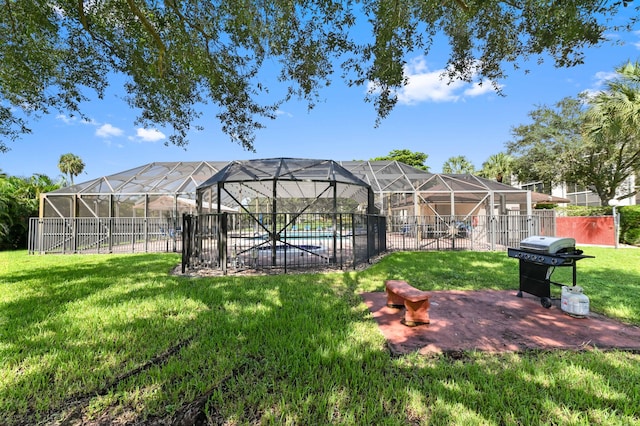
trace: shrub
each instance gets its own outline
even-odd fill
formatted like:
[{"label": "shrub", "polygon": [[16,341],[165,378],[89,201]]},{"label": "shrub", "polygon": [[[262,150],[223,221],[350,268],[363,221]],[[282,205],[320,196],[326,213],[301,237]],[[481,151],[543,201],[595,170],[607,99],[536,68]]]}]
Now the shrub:
[{"label": "shrub", "polygon": [[549,203],[538,203],[535,205],[535,209],[546,210],[551,210],[557,208],[558,205],[557,204]]},{"label": "shrub", "polygon": [[623,206],[618,209],[620,213],[620,241],[627,244],[640,245],[640,205],[635,205],[631,206]]},{"label": "shrub", "polygon": [[569,216],[578,216],[582,217],[587,216],[612,216],[612,207],[608,206],[582,206],[568,205],[570,206],[556,208],[556,210],[560,215]]}]

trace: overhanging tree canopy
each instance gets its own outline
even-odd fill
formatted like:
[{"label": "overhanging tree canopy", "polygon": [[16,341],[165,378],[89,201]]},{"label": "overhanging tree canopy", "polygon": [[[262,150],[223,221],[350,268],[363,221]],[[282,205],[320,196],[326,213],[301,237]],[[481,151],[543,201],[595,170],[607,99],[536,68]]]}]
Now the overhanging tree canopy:
[{"label": "overhanging tree canopy", "polygon": [[[47,1],[13,0],[0,3],[0,152],[7,150],[6,142],[27,131],[29,116],[56,110],[82,115],[81,103],[88,99],[87,88],[103,97],[112,71],[124,75],[128,104],[139,109],[138,124],[166,126],[174,129],[169,141],[177,145],[187,144],[187,134],[200,114],[199,104],[211,102],[220,108],[217,115],[224,132],[248,150],[253,150],[254,132],[264,126],[264,119],[274,118],[280,103],[296,95],[313,107],[321,88],[330,84],[337,67],[341,69],[348,84],[363,85],[371,82],[375,88],[366,96],[377,108],[378,118],[384,118],[396,104],[396,90],[406,83],[403,68],[408,54],[428,54],[437,34],[446,38],[451,48],[447,68],[448,78],[489,83],[506,77],[505,63],[517,66],[520,59],[548,54],[558,66],[571,66],[581,62],[583,48],[601,42],[610,25],[608,19],[630,1],[604,2],[600,0],[555,1],[439,0],[292,1],[288,0],[252,1],[222,0],[201,2],[170,0]],[[265,82],[275,63],[276,73],[286,90],[272,102],[262,102],[272,85]]]}]

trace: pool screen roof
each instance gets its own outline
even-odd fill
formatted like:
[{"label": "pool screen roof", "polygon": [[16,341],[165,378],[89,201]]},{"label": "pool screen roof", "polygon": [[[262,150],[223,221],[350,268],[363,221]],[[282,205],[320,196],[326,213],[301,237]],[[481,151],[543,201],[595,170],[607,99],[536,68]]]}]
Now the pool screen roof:
[{"label": "pool screen roof", "polygon": [[[333,200],[329,205],[336,211],[344,209],[350,210],[358,208],[367,210],[372,197],[370,185],[333,160],[286,158],[270,158],[253,160],[233,161],[197,188],[197,196],[202,204],[208,203],[214,205],[218,204],[241,208],[246,207],[251,200],[261,200],[268,203],[274,209],[307,209],[320,199]],[[282,204],[286,200],[307,200],[301,204]]]},{"label": "pool screen roof", "polygon": [[117,173],[59,189],[48,193],[48,195],[73,195],[77,194],[104,195],[136,196],[143,195],[195,195],[195,188],[227,165],[228,161],[195,161],[193,162],[155,162]]},{"label": "pool screen roof", "polygon": [[[132,195],[195,195],[196,188],[210,179],[228,165],[240,162],[220,161],[182,161],[178,162],[155,162],[53,191],[45,195],[108,195],[112,194],[121,196]],[[431,173],[394,161],[339,161],[333,162],[343,168],[337,175],[332,176],[335,180],[354,183],[353,179],[359,179],[369,184],[376,194],[400,192],[430,192],[434,195],[455,192],[495,191],[502,193],[526,193],[526,191],[490,180],[469,175],[452,175]],[[239,179],[242,173],[251,178],[255,176],[271,180],[276,169],[264,170],[253,167],[238,172],[232,179]],[[312,171],[321,173],[315,179],[329,179],[330,169],[317,168]],[[297,176],[309,175],[311,169],[296,171]],[[325,160],[305,160],[317,162]]]},{"label": "pool screen roof", "polygon": [[[295,184],[288,187],[289,195],[282,193],[278,196],[313,196],[309,189],[321,182],[335,181],[344,184],[345,193],[339,196],[351,197],[368,184],[375,195],[376,207],[380,208],[384,194],[405,193],[415,193],[424,202],[438,202],[453,199],[457,202],[472,202],[486,197],[487,193],[498,194],[508,202],[526,202],[527,191],[491,180],[469,175],[434,174],[394,161],[341,161],[294,159],[268,159],[241,161],[201,161],[155,162],[53,191],[42,195],[49,202],[57,196],[97,197],[114,196],[119,201],[133,200],[138,203],[141,196],[171,196],[177,199],[196,199],[196,188],[215,179],[225,179],[230,182],[251,181],[258,189],[261,182],[276,179],[288,179]],[[555,202],[569,202],[564,199],[554,199]],[[348,191],[354,191],[350,196]]]}]

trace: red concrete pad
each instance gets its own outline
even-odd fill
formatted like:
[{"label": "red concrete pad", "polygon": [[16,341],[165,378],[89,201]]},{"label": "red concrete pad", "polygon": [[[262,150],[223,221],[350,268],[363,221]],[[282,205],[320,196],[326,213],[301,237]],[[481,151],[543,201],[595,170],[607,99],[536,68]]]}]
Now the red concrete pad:
[{"label": "red concrete pad", "polygon": [[533,349],[587,349],[591,348],[610,349],[640,350],[640,327],[624,324],[594,313],[584,318],[576,318],[568,315],[561,310],[558,303],[548,309],[541,306],[539,298],[526,294],[522,298],[516,297],[516,291],[485,290],[481,291],[431,291],[430,324],[408,327],[401,323],[404,313],[403,309],[394,309],[386,306],[386,296],[384,292],[362,293],[362,297],[372,313],[393,354],[402,354],[418,351],[425,354],[477,350],[491,352],[512,352]]}]

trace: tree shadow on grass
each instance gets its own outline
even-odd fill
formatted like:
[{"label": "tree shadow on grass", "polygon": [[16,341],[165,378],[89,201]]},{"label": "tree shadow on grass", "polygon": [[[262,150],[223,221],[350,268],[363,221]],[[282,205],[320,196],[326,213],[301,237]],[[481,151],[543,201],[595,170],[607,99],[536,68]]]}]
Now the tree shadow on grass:
[{"label": "tree shadow on grass", "polygon": [[20,294],[1,304],[0,311],[5,319],[11,324],[5,328],[2,336],[5,342],[29,334],[29,327],[57,314],[67,308],[68,304],[91,296],[112,286],[116,278],[126,277],[134,283],[137,276],[169,264],[166,259],[162,259],[152,255],[138,255],[132,263],[133,257],[102,257],[98,264],[86,258],[75,258],[79,261],[69,263],[70,256],[65,256],[65,262],[61,265],[49,265],[16,271],[2,278],[8,290],[12,287],[20,286]]},{"label": "tree shadow on grass", "polygon": [[640,379],[640,371],[637,366],[640,359],[637,354],[611,352],[607,353],[562,351],[532,351],[523,353],[488,356],[480,353],[468,353],[453,359],[439,358],[430,363],[420,359],[404,362],[397,374],[407,383],[398,399],[413,400],[414,410],[425,413],[431,423],[440,424],[589,424],[596,423],[619,424],[630,424],[638,421],[636,408],[640,402],[635,383]]},{"label": "tree shadow on grass", "polygon": [[[635,351],[561,351],[532,350],[521,353],[491,354],[473,351],[430,355],[409,354],[397,357],[395,373],[387,377],[389,386],[397,391],[390,401],[399,401],[392,416],[399,420],[406,412],[405,424],[418,423],[447,424],[548,424],[605,422],[613,424],[633,423],[638,421],[636,408],[640,402],[637,384],[640,374],[640,356]],[[385,279],[398,278],[420,283],[439,280],[432,278],[447,276],[457,265],[441,261],[442,255],[418,256],[400,253],[382,261],[370,269],[352,277],[349,287],[357,292],[363,289],[383,291]],[[602,278],[638,279],[635,274],[607,268],[590,268],[587,272],[592,284]],[[507,270],[512,267],[497,257],[496,265],[489,265],[496,279],[497,289],[502,288],[506,283],[500,281],[515,275]],[[462,260],[481,263],[494,259],[494,255],[463,253]]]},{"label": "tree shadow on grass", "polygon": [[[574,354],[566,352],[502,356],[474,354],[456,360],[410,356],[393,359],[385,347],[385,341],[358,294],[358,288],[398,271],[381,269],[357,273],[244,277],[187,278],[167,275],[167,260],[141,257],[148,265],[132,272],[129,260],[109,259],[109,270],[128,278],[109,281],[99,266],[82,265],[83,275],[93,278],[83,281],[74,272],[56,271],[59,280],[48,283],[55,287],[67,281],[74,289],[47,307],[48,316],[37,317],[60,334],[47,345],[35,348],[11,344],[5,353],[11,358],[10,378],[0,394],[10,424],[30,424],[38,422],[160,424],[282,423],[303,424],[371,424],[450,423],[450,419],[501,424],[522,418],[550,422],[613,410],[613,420],[622,423],[630,418],[629,409],[640,404],[632,383],[639,383],[636,354]],[[605,392],[577,384],[589,379],[602,381],[609,369],[613,379],[628,378],[602,385]],[[21,341],[26,342],[36,334],[39,321],[32,321]],[[70,308],[85,308],[90,314],[68,312]],[[18,395],[23,403],[7,404],[7,400]],[[422,274],[419,264],[410,274]],[[446,274],[447,265],[437,266]],[[88,285],[92,290],[74,288]]]},{"label": "tree shadow on grass", "polygon": [[[267,277],[194,279],[167,276],[165,260],[142,267],[152,273],[131,271],[129,260],[113,258],[107,261],[111,277],[104,277],[104,264],[93,268],[88,264],[67,272],[64,267],[50,272],[56,278],[43,285],[38,294],[9,303],[11,330],[21,325],[22,332],[15,331],[6,341],[5,356],[11,360],[9,388],[0,391],[0,399],[6,401],[18,395],[23,400],[5,406],[9,418],[25,424],[78,416],[94,416],[113,408],[113,394],[125,410],[160,419],[179,415],[193,400],[193,395],[212,394],[205,404],[219,414],[230,418],[239,413],[270,411],[283,401],[274,398],[268,386],[289,392],[288,385],[281,388],[281,379],[300,381],[305,391],[285,399],[309,398],[308,390],[320,384],[314,374],[323,369],[333,372],[338,354],[367,353],[367,345],[352,345],[344,343],[352,333],[354,315],[338,294],[336,287],[319,276],[305,278],[301,275]],[[31,304],[44,305],[42,310],[21,320],[20,311]],[[51,339],[40,337],[43,326],[52,332]],[[42,272],[34,271],[25,280],[38,280]],[[247,400],[256,401],[256,408],[246,408]],[[237,399],[238,387],[248,396]],[[118,273],[127,279],[114,280]],[[355,316],[363,321],[364,312]],[[261,399],[270,399],[266,407]]]}]

